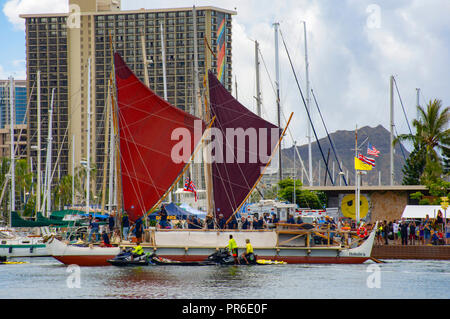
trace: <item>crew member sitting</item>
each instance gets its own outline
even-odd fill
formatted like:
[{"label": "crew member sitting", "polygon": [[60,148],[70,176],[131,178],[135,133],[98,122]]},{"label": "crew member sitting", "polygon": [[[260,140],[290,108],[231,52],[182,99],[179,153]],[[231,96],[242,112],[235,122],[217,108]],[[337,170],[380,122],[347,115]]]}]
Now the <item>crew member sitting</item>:
[{"label": "crew member sitting", "polygon": [[254,258],[253,252],[253,248],[251,244],[249,239],[246,239],[246,249],[245,253],[242,254],[242,256],[246,263],[249,264],[249,261],[247,260],[253,260]]},{"label": "crew member sitting", "polygon": [[144,255],[144,251],[141,245],[140,246],[140,242],[138,240],[137,245],[132,252],[132,260],[136,257],[138,257]]},{"label": "crew member sitting", "polygon": [[100,246],[105,247],[112,247],[112,244],[111,246],[109,236],[106,230],[103,230],[102,235],[103,242],[102,242]]}]

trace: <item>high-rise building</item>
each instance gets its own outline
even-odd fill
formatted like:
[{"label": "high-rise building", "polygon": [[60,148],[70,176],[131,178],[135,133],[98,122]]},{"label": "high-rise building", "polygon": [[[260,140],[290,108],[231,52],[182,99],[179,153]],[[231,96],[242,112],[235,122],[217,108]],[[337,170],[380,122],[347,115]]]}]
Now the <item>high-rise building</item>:
[{"label": "high-rise building", "polygon": [[[27,89],[25,80],[13,80],[13,90],[14,94],[13,99],[14,115],[13,113],[14,123],[14,138],[16,151],[15,154],[16,158],[26,158],[27,154],[26,152],[27,140],[27,123],[26,119],[27,99]],[[10,105],[10,80],[0,80],[0,157],[9,157],[11,153],[10,150],[11,142],[10,138],[11,134],[10,127],[11,120]]]},{"label": "high-rise building", "polygon": [[[41,81],[40,98],[41,126],[41,145],[45,145],[47,138],[48,112],[52,89],[55,89],[52,136],[53,140],[52,163],[58,163],[62,175],[72,173],[72,148],[75,148],[75,167],[79,166],[81,161],[86,159],[87,143],[87,121],[88,85],[90,85],[91,113],[90,123],[91,133],[90,161],[95,165],[97,174],[97,191],[101,191],[100,184],[102,180],[105,155],[105,120],[109,78],[112,71],[111,59],[113,50],[120,53],[133,71],[161,97],[167,96],[167,100],[173,105],[197,115],[194,94],[194,31],[196,27],[198,46],[197,56],[199,76],[197,82],[202,90],[203,75],[207,69],[214,70],[226,87],[231,91],[232,87],[231,46],[231,21],[235,12],[214,7],[162,9],[146,9],[121,11],[119,0],[69,0],[69,13],[53,14],[32,14],[20,15],[26,21],[27,86],[30,95],[39,69]],[[37,124],[37,95],[36,86],[30,98],[28,142],[28,154],[36,164]],[[91,63],[91,80],[88,84],[88,59]],[[45,166],[45,152],[41,152],[42,170]],[[164,68],[166,72],[166,91],[164,91]],[[194,22],[193,11],[196,16]]]}]

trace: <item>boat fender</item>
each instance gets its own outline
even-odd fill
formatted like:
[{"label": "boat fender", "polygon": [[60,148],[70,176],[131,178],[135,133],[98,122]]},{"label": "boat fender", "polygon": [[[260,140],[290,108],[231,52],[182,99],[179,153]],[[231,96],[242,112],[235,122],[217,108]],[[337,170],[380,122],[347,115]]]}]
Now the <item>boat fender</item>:
[{"label": "boat fender", "polygon": [[10,246],[8,251],[10,255],[13,251],[13,248],[14,247]]},{"label": "boat fender", "polygon": [[360,238],[364,238],[366,237],[368,233],[366,228],[362,226],[357,229],[357,234]]},{"label": "boat fender", "polygon": [[30,253],[33,253],[34,247],[30,247],[29,251],[30,249]]}]

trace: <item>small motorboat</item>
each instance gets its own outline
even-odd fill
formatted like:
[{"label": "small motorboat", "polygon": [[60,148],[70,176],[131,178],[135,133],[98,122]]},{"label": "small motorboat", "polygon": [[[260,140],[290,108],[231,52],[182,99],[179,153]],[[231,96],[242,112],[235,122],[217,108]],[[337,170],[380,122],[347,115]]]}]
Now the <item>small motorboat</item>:
[{"label": "small motorboat", "polygon": [[148,254],[144,254],[140,256],[134,256],[130,248],[119,253],[118,255],[111,259],[108,259],[107,262],[112,265],[117,266],[147,266],[151,264],[151,258]]},{"label": "small motorboat", "polygon": [[[208,257],[208,261],[213,262],[217,264],[224,265],[235,265],[234,259],[229,252],[228,248],[220,248],[218,251],[212,254]],[[247,257],[247,263],[242,256],[239,259],[239,265],[268,265],[281,264],[285,264],[287,262],[262,259],[258,259],[257,256],[252,253]]]}]

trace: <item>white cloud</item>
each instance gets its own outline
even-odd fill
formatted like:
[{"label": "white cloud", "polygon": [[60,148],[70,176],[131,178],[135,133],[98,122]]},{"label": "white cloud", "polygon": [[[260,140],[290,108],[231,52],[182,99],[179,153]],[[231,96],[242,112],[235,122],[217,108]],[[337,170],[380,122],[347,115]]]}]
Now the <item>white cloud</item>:
[{"label": "white cloud", "polygon": [[[310,67],[310,79],[329,132],[340,130],[350,130],[367,125],[376,126],[381,124],[388,129],[389,117],[389,76],[395,75],[409,121],[415,117],[416,88],[422,88],[421,103],[426,98],[441,98],[445,106],[450,104],[448,62],[450,58],[450,21],[447,16],[450,11],[450,0],[421,1],[417,0],[377,1],[380,17],[379,28],[371,28],[368,23],[371,12],[367,10],[374,1],[370,0],[347,0],[336,3],[329,1],[285,0],[276,2],[269,0],[232,0],[228,1],[208,0],[176,0],[170,1],[124,0],[121,5],[124,10],[148,8],[187,7],[209,5],[237,11],[237,15],[233,17],[233,81],[237,79],[239,100],[250,109],[255,110],[255,91],[254,40],[258,40],[271,80],[275,80],[273,22],[278,21],[288,46],[304,94],[305,91],[304,41],[302,19],[307,22],[308,52]],[[280,37],[280,68],[281,100],[286,118],[292,110],[295,115],[291,128],[299,144],[305,142],[307,117]],[[18,17],[20,13],[55,12],[67,12],[67,0],[8,0],[2,10],[16,28],[24,28],[24,21]],[[261,60],[261,76],[264,117],[276,123],[276,109],[275,96],[264,65]],[[399,101],[395,94],[395,122],[399,133],[407,133],[407,127]],[[314,124],[320,137],[325,133],[313,100],[311,105]]]},{"label": "white cloud", "polygon": [[41,13],[53,13],[68,12],[68,1],[64,0],[10,0],[5,3],[3,8],[3,12],[8,19],[10,23],[12,23],[15,28],[21,30],[25,29],[24,19],[19,17],[20,14]]}]

